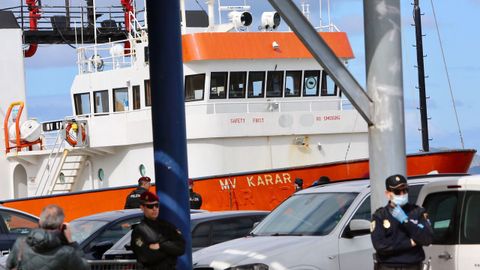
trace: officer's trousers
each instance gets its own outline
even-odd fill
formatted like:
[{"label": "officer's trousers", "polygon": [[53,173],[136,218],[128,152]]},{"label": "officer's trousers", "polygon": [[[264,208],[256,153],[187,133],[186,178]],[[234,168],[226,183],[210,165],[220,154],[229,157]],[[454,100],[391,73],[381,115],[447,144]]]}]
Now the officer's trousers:
[{"label": "officer's trousers", "polygon": [[414,265],[396,266],[391,266],[387,265],[377,264],[375,270],[421,270],[423,269],[423,265],[421,262],[420,264]]}]

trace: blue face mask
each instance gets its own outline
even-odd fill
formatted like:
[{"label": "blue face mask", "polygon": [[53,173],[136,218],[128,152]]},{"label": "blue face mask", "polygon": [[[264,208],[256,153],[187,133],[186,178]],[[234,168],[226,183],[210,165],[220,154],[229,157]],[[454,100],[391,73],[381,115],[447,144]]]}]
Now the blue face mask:
[{"label": "blue face mask", "polygon": [[405,205],[408,201],[408,194],[406,193],[407,194],[397,195],[393,195],[393,197],[392,202],[396,205],[401,206]]}]

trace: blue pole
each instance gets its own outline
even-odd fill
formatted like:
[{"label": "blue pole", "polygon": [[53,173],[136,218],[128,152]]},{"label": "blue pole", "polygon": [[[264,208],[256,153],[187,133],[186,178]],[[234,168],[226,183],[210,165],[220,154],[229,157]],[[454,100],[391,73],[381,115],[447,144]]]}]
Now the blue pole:
[{"label": "blue pole", "polygon": [[183,74],[181,34],[180,25],[180,8],[178,0],[163,1],[159,0],[146,0],[148,17],[150,78],[152,99],[152,121],[156,190],[160,200],[160,218],[169,221],[180,229],[187,243],[185,254],[178,259],[177,269],[186,270],[192,268],[190,220],[188,189],[187,181],[188,174],[186,140],[185,111],[183,84]]}]

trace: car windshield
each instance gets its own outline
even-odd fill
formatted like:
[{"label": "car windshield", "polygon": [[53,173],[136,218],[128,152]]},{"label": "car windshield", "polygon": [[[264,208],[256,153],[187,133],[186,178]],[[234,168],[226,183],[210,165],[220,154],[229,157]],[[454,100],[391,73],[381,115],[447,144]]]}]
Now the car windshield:
[{"label": "car windshield", "polygon": [[300,194],[292,196],[283,203],[262,221],[252,232],[253,235],[259,235],[263,236],[268,235],[274,236],[293,235],[327,235],[334,229],[358,193],[316,193],[314,194]]},{"label": "car windshield", "polygon": [[84,220],[79,220],[77,221],[73,221],[69,223],[71,228],[72,236],[73,241],[75,241],[80,244],[86,239],[96,232],[98,229],[107,224],[107,222],[106,221]]}]

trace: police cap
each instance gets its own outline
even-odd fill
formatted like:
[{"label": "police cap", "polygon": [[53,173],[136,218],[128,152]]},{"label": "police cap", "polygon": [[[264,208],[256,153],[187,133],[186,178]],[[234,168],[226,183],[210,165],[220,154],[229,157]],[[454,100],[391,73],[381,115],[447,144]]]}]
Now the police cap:
[{"label": "police cap", "polygon": [[385,182],[386,188],[386,190],[391,191],[408,187],[407,180],[403,175],[397,174],[388,177]]},{"label": "police cap", "polygon": [[142,204],[147,203],[158,202],[159,200],[158,196],[155,194],[149,191],[146,191],[140,195],[140,199]]},{"label": "police cap", "polygon": [[138,179],[138,183],[147,182],[151,182],[151,181],[150,177],[146,176],[143,176]]}]

